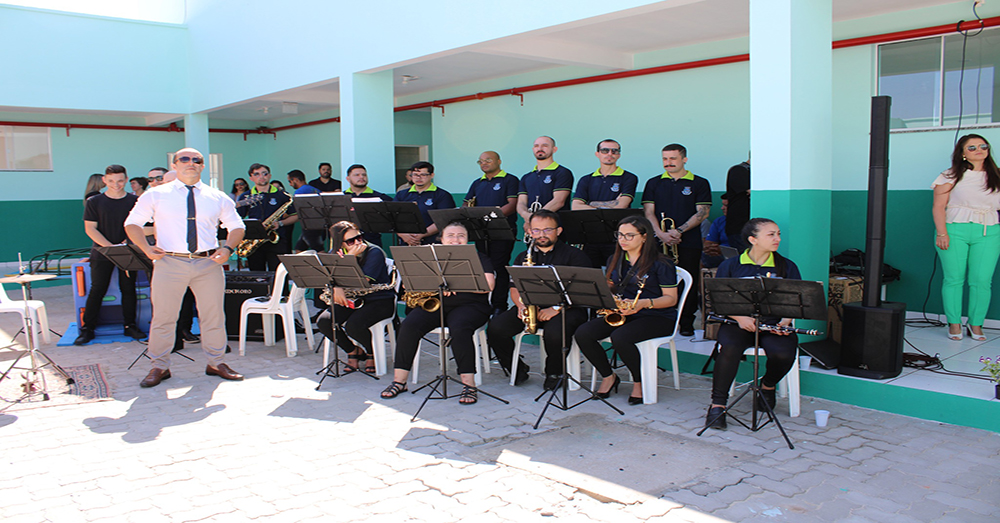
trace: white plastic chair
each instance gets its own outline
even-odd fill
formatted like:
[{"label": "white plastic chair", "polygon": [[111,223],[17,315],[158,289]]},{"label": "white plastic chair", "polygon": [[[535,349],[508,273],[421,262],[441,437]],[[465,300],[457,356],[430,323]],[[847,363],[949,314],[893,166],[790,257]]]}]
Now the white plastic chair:
[{"label": "white plastic chair", "polygon": [[[789,417],[798,417],[800,414],[801,401],[800,394],[800,379],[799,374],[800,368],[797,353],[792,367],[779,383],[777,389],[778,396],[784,398],[788,397],[789,413]],[[744,355],[749,358],[754,358],[755,347],[750,347],[744,351]],[[735,393],[736,385],[734,381],[730,388],[730,397]],[[767,357],[762,347],[760,356]]]},{"label": "white plastic chair", "polygon": [[33,327],[31,332],[28,332],[25,316],[26,309],[24,300],[11,300],[0,283],[0,313],[16,313],[20,315],[22,319],[22,323],[25,327],[26,335],[33,336],[33,344],[38,347],[40,338],[46,343],[51,343],[51,337],[48,322],[47,314],[44,302],[39,300],[27,300],[27,310]]},{"label": "white plastic chair", "polygon": [[[571,376],[578,381],[580,380],[581,370],[581,364],[579,347],[574,339],[566,362],[567,368]],[[510,374],[510,385],[514,387],[519,363],[520,350],[522,343],[522,339],[528,332],[522,331],[514,338],[515,346],[512,358]],[[547,355],[543,345],[543,339],[544,329],[540,328],[536,331],[539,340],[540,360],[543,366]],[[569,390],[578,390],[580,385],[570,380],[569,386]]]},{"label": "white plastic chair", "polygon": [[[481,385],[483,372],[490,373],[490,369],[489,362],[484,360],[488,355],[487,349],[486,328],[486,323],[474,332],[473,341],[475,352],[475,363],[476,367],[475,382],[477,386]],[[416,384],[418,380],[420,349],[415,355],[411,370],[411,383]],[[436,330],[439,335],[439,340],[443,339],[448,332],[448,328],[444,327],[444,333],[439,326]],[[449,357],[446,353],[444,357]]]},{"label": "white plastic chair", "polygon": [[[240,324],[239,353],[241,357],[245,355],[247,319],[250,314],[262,314],[262,324],[264,332],[264,346],[275,346],[274,321],[274,316],[281,316],[284,330],[287,357],[294,357],[297,353],[297,338],[295,329],[294,314],[298,311],[304,325],[310,325],[310,319],[307,306],[304,299],[305,290],[298,288],[293,282],[287,299],[281,295],[287,275],[287,269],[281,263],[276,270],[271,296],[250,298],[244,301],[241,307]],[[310,347],[314,346],[312,328],[306,328],[306,337]]]},{"label": "white plastic chair", "polygon": [[[377,376],[385,375],[388,371],[387,366],[387,352],[394,352],[394,345],[396,336],[393,321],[396,317],[395,304],[392,316],[373,324],[370,328],[373,345],[373,353]],[[323,365],[324,369],[328,364],[331,345],[328,337],[324,341]],[[386,258],[387,269],[391,275],[395,269],[394,260],[390,258]],[[395,291],[398,295],[401,284],[401,279],[396,277]],[[356,341],[352,339],[355,344],[360,345]],[[387,345],[386,338],[389,340]]]},{"label": "white plastic chair", "polygon": [[[684,287],[677,305],[677,315],[674,328],[670,336],[655,338],[636,343],[640,356],[642,392],[644,404],[655,404],[657,400],[657,377],[658,349],[664,344],[669,344],[672,366],[674,389],[680,390],[679,368],[675,338],[678,331],[681,313],[693,283],[693,278],[686,270],[680,267],[676,267],[678,280],[683,281]],[[593,368],[591,384],[592,390],[596,390],[597,371]],[[610,343],[610,337],[600,341]]]}]

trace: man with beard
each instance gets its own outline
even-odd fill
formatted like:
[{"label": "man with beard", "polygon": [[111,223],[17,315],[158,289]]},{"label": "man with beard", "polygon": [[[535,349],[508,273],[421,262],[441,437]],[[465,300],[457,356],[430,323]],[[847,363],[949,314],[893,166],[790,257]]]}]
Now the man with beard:
[{"label": "man with beard", "polygon": [[554,161],[553,156],[558,149],[553,138],[546,136],[541,136],[534,141],[533,151],[536,161],[536,165],[532,171],[523,175],[520,180],[517,204],[517,212],[524,221],[524,231],[528,232],[529,220],[533,210],[544,209],[550,210],[555,212],[570,209],[570,193],[573,187],[574,178],[571,170]]}]

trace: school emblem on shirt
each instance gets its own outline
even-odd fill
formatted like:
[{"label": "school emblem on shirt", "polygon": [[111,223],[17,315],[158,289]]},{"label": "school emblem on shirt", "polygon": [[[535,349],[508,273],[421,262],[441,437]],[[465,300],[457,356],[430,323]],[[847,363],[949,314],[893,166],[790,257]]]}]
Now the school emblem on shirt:
[{"label": "school emblem on shirt", "polygon": [[498,182],[494,185],[493,190],[495,191],[499,191],[501,188],[501,184]]},{"label": "school emblem on shirt", "polygon": [[619,190],[619,184],[620,183],[616,182],[611,186],[610,191],[613,192],[618,192]]},{"label": "school emblem on shirt", "polygon": [[272,197],[269,201],[269,205],[274,206],[278,205],[277,204],[277,199]]},{"label": "school emblem on shirt", "polygon": [[545,175],[547,176],[543,179],[543,183],[546,184],[551,184],[552,180],[552,179],[551,175]]},{"label": "school emblem on shirt", "polygon": [[433,204],[433,200],[432,198],[428,198],[425,203],[425,205],[429,207],[430,206]]},{"label": "school emblem on shirt", "polygon": [[692,190],[691,186],[686,186],[681,190],[682,195],[686,196],[690,196],[692,194]]}]

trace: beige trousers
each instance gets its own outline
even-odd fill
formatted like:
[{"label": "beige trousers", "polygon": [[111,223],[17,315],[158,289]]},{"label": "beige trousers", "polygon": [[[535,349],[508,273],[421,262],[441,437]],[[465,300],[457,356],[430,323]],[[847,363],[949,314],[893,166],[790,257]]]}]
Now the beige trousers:
[{"label": "beige trousers", "polygon": [[186,289],[190,287],[195,296],[197,306],[202,347],[211,366],[216,367],[222,363],[227,341],[224,305],[225,278],[222,266],[206,258],[190,259],[167,256],[155,261],[151,284],[152,319],[149,336],[148,354],[155,369],[168,369],[170,364],[170,354],[174,344],[178,316]]}]

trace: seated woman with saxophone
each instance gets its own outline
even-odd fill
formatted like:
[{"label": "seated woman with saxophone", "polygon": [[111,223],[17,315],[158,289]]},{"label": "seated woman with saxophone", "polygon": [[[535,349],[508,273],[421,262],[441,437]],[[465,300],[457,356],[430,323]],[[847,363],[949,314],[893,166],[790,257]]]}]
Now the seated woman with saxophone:
[{"label": "seated woman with saxophone", "polygon": [[651,223],[642,215],[625,216],[619,223],[616,234],[617,246],[607,264],[608,282],[619,306],[616,310],[602,310],[597,313],[602,316],[589,321],[578,328],[574,337],[582,352],[602,376],[602,383],[594,392],[597,398],[608,398],[613,388],[616,392],[621,379],[615,374],[600,340],[610,336],[612,346],[633,377],[633,388],[627,403],[633,405],[642,404],[640,359],[637,342],[670,335],[676,323],[678,295],[676,268],[659,250]]},{"label": "seated woman with saxophone", "polygon": [[[332,295],[333,316],[329,309],[320,314],[316,322],[318,330],[328,338],[333,339],[332,316],[338,321],[337,343],[349,354],[345,374],[359,370],[359,362],[367,362],[363,371],[370,374],[375,372],[372,336],[370,326],[395,315],[396,295],[392,286],[394,282],[387,268],[385,252],[379,247],[366,242],[362,237],[362,232],[356,224],[348,221],[339,221],[329,229],[333,248],[332,253],[355,256],[370,285],[378,289],[362,296],[339,287],[333,287]],[[363,348],[357,347],[351,340],[361,344]],[[352,299],[347,295],[354,295],[357,299]]]},{"label": "seated woman with saxophone", "polygon": [[[487,322],[492,311],[489,301],[489,293],[445,292],[443,303],[438,305],[444,307],[445,324],[449,330],[453,354],[461,381],[465,386],[459,397],[459,403],[465,405],[477,403],[478,397],[475,382],[475,350],[473,340],[474,332]],[[408,390],[406,382],[423,335],[440,326],[439,311],[433,306],[414,307],[401,322],[398,334],[394,359],[394,380],[381,394],[382,398],[391,399]],[[468,230],[462,221],[453,221],[440,230],[441,243],[445,245],[464,245],[468,243]],[[477,251],[490,289],[494,289],[495,281],[494,269],[489,257]]]},{"label": "seated woman with saxophone", "polygon": [[[780,229],[776,223],[767,218],[753,218],[745,224],[740,235],[741,241],[750,246],[742,255],[725,260],[718,268],[716,278],[742,278],[759,276],[773,278],[802,279],[797,266],[791,261],[777,253],[781,240]],[[729,390],[735,378],[740,360],[745,350],[754,346],[756,326],[750,316],[730,316],[736,324],[722,323],[718,335],[719,350],[715,360],[710,406],[706,418],[706,425],[716,429],[725,429],[727,424],[723,411],[728,401]],[[772,329],[766,330],[762,328],[759,337],[760,346],[766,354],[766,371],[761,380],[762,395],[772,410],[776,404],[775,387],[793,366],[798,343],[797,334]],[[760,317],[760,325],[775,325],[790,327],[793,320],[773,317]],[[762,404],[757,409],[766,410]]]}]

